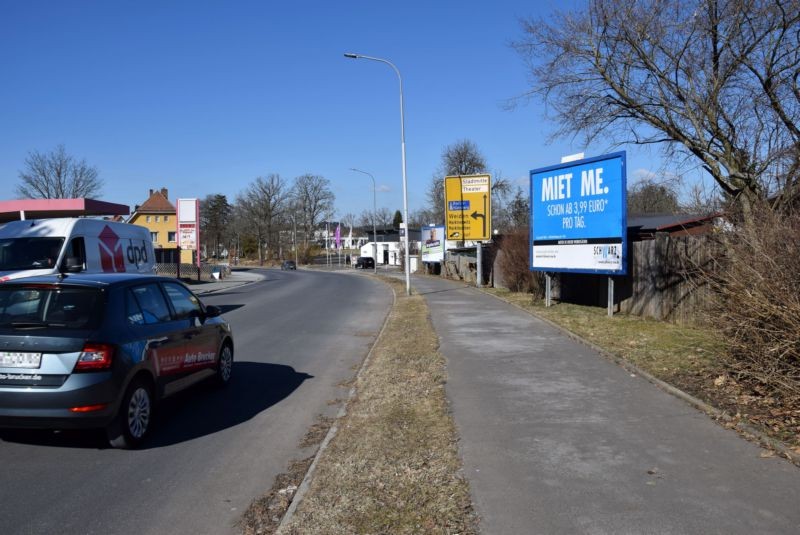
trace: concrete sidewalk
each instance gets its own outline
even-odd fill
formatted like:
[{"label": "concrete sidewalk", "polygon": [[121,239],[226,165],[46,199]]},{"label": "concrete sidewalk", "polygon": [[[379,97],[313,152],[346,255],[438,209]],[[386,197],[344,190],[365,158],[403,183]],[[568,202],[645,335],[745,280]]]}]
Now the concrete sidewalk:
[{"label": "concrete sidewalk", "polygon": [[430,277],[413,277],[414,288],[425,297],[447,361],[448,373],[447,392],[460,436],[462,458],[484,534],[665,533],[739,534],[768,533],[800,533],[800,470],[781,458],[761,458],[762,449],[720,426],[684,402],[618,366],[526,312],[462,284]]},{"label": "concrete sidewalk", "polygon": [[198,295],[202,295],[221,291],[233,288],[261,280],[265,278],[265,274],[259,273],[254,269],[246,268],[232,269],[230,276],[220,280],[210,281],[190,281],[188,284],[192,291]]}]

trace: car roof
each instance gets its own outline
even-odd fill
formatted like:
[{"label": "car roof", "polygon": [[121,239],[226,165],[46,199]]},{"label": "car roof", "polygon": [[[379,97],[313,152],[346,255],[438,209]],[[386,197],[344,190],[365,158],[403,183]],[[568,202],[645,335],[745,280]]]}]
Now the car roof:
[{"label": "car roof", "polygon": [[79,274],[49,275],[45,275],[19,278],[0,283],[0,288],[7,286],[20,286],[36,284],[76,285],[101,288],[133,282],[162,281],[166,281],[181,282],[174,278],[155,275],[132,273],[77,273]]}]

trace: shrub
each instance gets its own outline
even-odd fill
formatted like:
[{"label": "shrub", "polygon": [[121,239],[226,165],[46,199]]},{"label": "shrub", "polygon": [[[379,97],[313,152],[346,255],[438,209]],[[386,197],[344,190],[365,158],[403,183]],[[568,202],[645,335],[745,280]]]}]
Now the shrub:
[{"label": "shrub", "polygon": [[718,233],[719,250],[713,270],[706,270],[706,277],[714,293],[708,320],[725,335],[729,349],[726,364],[739,381],[746,384],[759,394],[775,397],[793,404],[800,401],[800,240],[800,216],[778,214],[768,209],[760,210],[751,225],[725,229]]},{"label": "shrub", "polygon": [[544,287],[543,274],[536,272],[531,272],[529,268],[530,256],[528,230],[511,233],[504,235],[500,246],[501,255],[498,261],[503,274],[504,283],[510,290],[520,292],[533,293],[535,297],[544,297]]}]

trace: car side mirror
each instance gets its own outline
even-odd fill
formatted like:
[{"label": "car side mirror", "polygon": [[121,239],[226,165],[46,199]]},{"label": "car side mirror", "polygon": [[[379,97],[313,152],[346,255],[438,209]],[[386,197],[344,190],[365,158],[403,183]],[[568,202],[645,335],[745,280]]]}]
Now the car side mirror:
[{"label": "car side mirror", "polygon": [[205,308],[205,314],[206,318],[209,318],[218,317],[222,314],[222,310],[218,307],[214,305],[207,305]]},{"label": "car side mirror", "polygon": [[83,264],[78,257],[67,257],[64,263],[65,271],[68,273],[77,273],[83,271]]}]

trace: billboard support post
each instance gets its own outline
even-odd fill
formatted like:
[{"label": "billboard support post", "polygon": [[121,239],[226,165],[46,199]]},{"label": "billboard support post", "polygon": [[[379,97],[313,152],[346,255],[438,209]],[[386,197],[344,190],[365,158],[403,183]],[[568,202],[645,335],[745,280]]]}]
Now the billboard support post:
[{"label": "billboard support post", "polygon": [[549,273],[545,273],[545,287],[546,285],[545,292],[545,306],[550,308],[551,304],[551,276]]},{"label": "billboard support post", "polygon": [[614,308],[614,280],[610,275],[608,278],[608,316],[613,318]]}]

